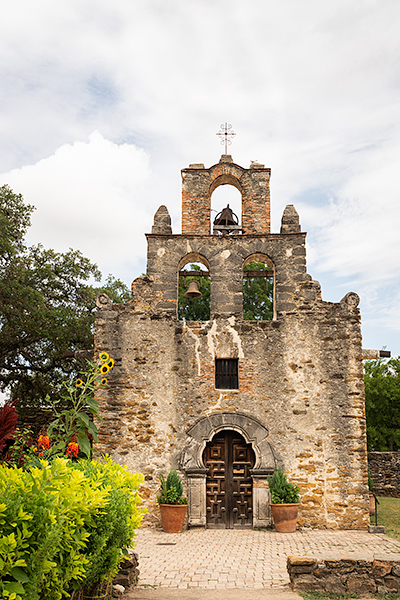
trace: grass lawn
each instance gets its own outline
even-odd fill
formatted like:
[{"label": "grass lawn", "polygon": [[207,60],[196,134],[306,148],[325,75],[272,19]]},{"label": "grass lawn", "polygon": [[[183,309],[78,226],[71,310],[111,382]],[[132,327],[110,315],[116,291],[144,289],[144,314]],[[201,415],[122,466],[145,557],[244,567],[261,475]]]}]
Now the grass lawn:
[{"label": "grass lawn", "polygon": [[[379,504],[378,507],[378,525],[381,525],[385,526],[387,535],[400,541],[400,498],[378,497]],[[371,516],[371,524],[375,524],[375,516]]]}]

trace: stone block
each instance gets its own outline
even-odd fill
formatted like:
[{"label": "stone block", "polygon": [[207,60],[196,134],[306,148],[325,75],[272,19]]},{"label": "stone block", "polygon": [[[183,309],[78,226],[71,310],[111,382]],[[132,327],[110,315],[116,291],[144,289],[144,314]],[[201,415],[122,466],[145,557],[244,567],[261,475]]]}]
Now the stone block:
[{"label": "stone block", "polygon": [[131,582],[128,576],[121,574],[117,574],[113,581],[115,585],[120,585],[124,587],[125,588],[129,587],[131,584]]},{"label": "stone block", "polygon": [[339,576],[331,576],[326,579],[324,587],[324,591],[331,594],[345,594],[346,592],[346,587],[342,582]]},{"label": "stone block", "polygon": [[395,576],[400,578],[400,564],[394,564],[392,568],[392,574]]},{"label": "stone block", "polygon": [[309,557],[302,557],[288,556],[287,561],[287,565],[288,567],[295,566],[313,566],[317,564],[317,560],[315,558]]},{"label": "stone block", "polygon": [[298,591],[311,591],[322,592],[325,590],[325,586],[323,582],[317,580],[310,574],[303,575],[298,575],[295,579],[291,581],[290,587],[291,587],[293,591],[297,592]]},{"label": "stone block", "polygon": [[393,591],[400,591],[400,580],[399,578],[392,575],[388,575],[384,577],[384,583],[388,590]]},{"label": "stone block", "polygon": [[125,591],[125,587],[121,585],[117,584],[113,585],[113,595],[115,595],[118,597],[124,596],[123,595]]},{"label": "stone block", "polygon": [[386,530],[384,526],[380,525],[374,526],[376,525],[368,525],[368,532],[370,533],[381,534],[385,534],[385,533]]},{"label": "stone block", "polygon": [[375,578],[379,578],[383,577],[388,574],[391,573],[392,569],[392,564],[386,561],[374,560],[371,571],[371,576]]},{"label": "stone block", "polygon": [[366,593],[366,594],[375,593],[377,589],[375,582],[367,576],[362,576],[355,574],[348,577],[346,584],[346,592],[350,594],[355,594],[360,595]]}]

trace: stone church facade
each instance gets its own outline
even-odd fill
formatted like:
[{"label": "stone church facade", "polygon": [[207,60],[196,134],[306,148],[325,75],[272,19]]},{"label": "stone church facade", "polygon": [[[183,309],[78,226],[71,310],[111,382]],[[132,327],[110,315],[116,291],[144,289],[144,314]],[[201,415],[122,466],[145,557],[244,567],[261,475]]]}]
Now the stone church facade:
[{"label": "stone church facade", "polygon": [[[279,233],[270,232],[270,169],[253,162],[248,170],[234,163],[229,155],[223,155],[218,163],[208,169],[199,163],[182,170],[182,234],[173,234],[168,209],[163,205],[156,211],[152,232],[148,236],[147,274],[132,283],[132,300],[125,304],[113,304],[105,294],[99,296],[95,330],[96,351],[107,351],[116,362],[107,387],[98,391],[102,417],[97,448],[146,477],[141,492],[148,509],[147,523],[158,524],[158,510],[154,502],[159,473],[167,474],[170,468],[177,468],[184,480],[189,501],[188,526],[218,527],[268,527],[271,523],[267,477],[280,465],[301,490],[300,526],[317,528],[366,529],[369,523],[368,504],[366,435],[359,300],[355,293],[347,293],[339,303],[322,301],[319,284],[306,272],[305,233],[301,231],[298,214],[291,204],[284,209]],[[190,263],[202,263],[210,276],[210,319],[206,321],[179,321],[177,312],[179,272]],[[243,320],[243,268],[254,260],[267,265],[273,292],[273,316],[269,320]],[[211,194],[220,185],[234,185],[242,195],[241,223],[230,231],[211,232]]]}]

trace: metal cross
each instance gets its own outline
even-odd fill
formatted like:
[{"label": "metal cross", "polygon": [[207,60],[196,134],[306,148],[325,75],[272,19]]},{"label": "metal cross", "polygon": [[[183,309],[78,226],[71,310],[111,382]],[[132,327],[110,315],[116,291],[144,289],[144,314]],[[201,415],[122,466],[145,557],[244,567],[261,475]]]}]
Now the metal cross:
[{"label": "metal cross", "polygon": [[227,153],[227,146],[232,144],[231,138],[237,134],[230,130],[232,130],[232,125],[230,124],[225,123],[220,126],[221,131],[216,134],[216,135],[220,136],[221,140],[221,145],[225,143],[225,156]]}]

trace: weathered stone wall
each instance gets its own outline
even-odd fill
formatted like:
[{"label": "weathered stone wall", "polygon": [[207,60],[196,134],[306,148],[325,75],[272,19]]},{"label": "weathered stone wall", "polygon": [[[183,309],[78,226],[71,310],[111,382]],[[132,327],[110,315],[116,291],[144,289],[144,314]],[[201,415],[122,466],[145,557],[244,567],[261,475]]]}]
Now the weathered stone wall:
[{"label": "weathered stone wall", "polygon": [[[113,458],[146,476],[142,492],[148,508],[147,523],[157,523],[159,518],[154,502],[159,472],[167,473],[171,467],[180,469],[189,487],[189,524],[205,524],[205,471],[201,452],[214,434],[224,428],[238,430],[253,447],[256,457],[253,479],[254,498],[257,514],[253,523],[264,526],[270,522],[266,475],[281,464],[301,491],[300,526],[328,528],[367,528],[369,522],[364,397],[360,319],[357,294],[349,293],[338,303],[323,302],[320,287],[306,271],[305,234],[301,233],[297,212],[291,205],[284,212],[280,234],[257,233],[225,236],[193,233],[173,236],[165,207],[157,211],[152,234],[148,234],[147,276],[136,279],[132,286],[133,300],[125,305],[112,304],[104,295],[99,298],[95,332],[96,349],[108,351],[117,364],[110,374],[109,387],[98,391],[103,420],[100,424],[98,449],[112,454]],[[177,292],[178,272],[186,262],[202,260],[210,272],[211,294],[211,319],[206,322],[183,322],[177,320]],[[253,258],[266,261],[274,273],[274,319],[270,321],[243,321],[242,306],[243,265]],[[239,366],[239,390],[215,389],[215,358],[237,358]],[[265,212],[255,209],[254,221],[268,229]],[[188,215],[194,206],[187,202]]]},{"label": "weathered stone wall", "polygon": [[37,439],[38,436],[45,431],[54,418],[54,415],[51,409],[37,409],[27,410],[23,408],[18,410],[18,418],[17,427],[21,429],[26,428],[31,430],[33,439]]},{"label": "weathered stone wall", "polygon": [[400,497],[400,452],[368,452],[368,463],[370,474],[374,484],[373,492],[379,496]]},{"label": "weathered stone wall", "polygon": [[400,560],[395,560],[391,557],[386,560],[369,560],[364,557],[356,558],[357,557],[334,559],[319,559],[308,557],[288,557],[287,564],[291,588],[295,591],[311,591],[323,593],[364,595],[394,593],[400,591]]},{"label": "weathered stone wall", "polygon": [[[99,450],[112,452],[114,458],[145,474],[147,497],[154,498],[157,473],[179,465],[179,458],[188,440],[186,431],[203,416],[225,411],[235,411],[256,417],[269,430],[269,439],[277,464],[282,464],[289,473],[290,478],[299,484],[302,494],[301,526],[362,528],[367,526],[366,499],[367,487],[364,413],[362,387],[362,373],[358,367],[360,347],[356,336],[348,346],[346,359],[338,353],[334,337],[330,341],[325,321],[327,317],[341,338],[351,340],[357,328],[358,318],[346,303],[303,311],[301,318],[294,313],[279,321],[249,323],[232,318],[193,323],[180,323],[168,318],[154,319],[128,305],[113,305],[99,313],[96,341],[98,348],[109,352],[117,363],[110,375],[110,387],[101,399],[103,421],[100,426]],[[239,390],[221,391],[214,387],[214,359],[219,356],[239,357]]]}]

